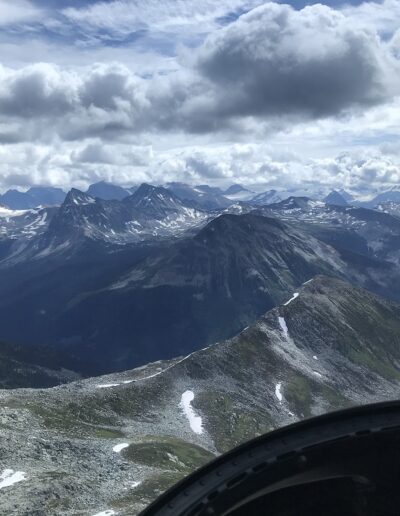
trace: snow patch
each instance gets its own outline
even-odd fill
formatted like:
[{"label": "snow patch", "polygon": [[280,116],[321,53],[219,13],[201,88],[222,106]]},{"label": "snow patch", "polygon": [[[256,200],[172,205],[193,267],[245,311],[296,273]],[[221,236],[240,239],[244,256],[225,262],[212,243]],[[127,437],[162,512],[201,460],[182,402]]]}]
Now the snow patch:
[{"label": "snow patch", "polygon": [[98,388],[106,388],[115,387],[121,385],[118,383],[112,383],[108,384],[99,384],[95,387]]},{"label": "snow patch", "polygon": [[293,294],[292,298],[290,298],[285,304],[284,302],[284,306],[287,306],[288,305],[299,296],[299,293],[297,292]]},{"label": "snow patch", "polygon": [[313,371],[313,374],[320,378],[322,378],[322,376],[319,372],[315,371]]},{"label": "snow patch", "polygon": [[318,360],[318,357],[315,355],[313,355],[313,359],[316,360]]},{"label": "snow patch", "polygon": [[14,210],[7,208],[3,206],[0,206],[0,217],[7,217],[5,218],[12,217],[16,217],[21,216],[27,213],[31,212],[31,210]]},{"label": "snow patch", "polygon": [[130,446],[129,445],[128,443],[121,443],[119,444],[114,446],[113,449],[114,452],[119,453],[124,449]]},{"label": "snow patch", "polygon": [[190,426],[193,432],[197,434],[202,434],[203,432],[202,422],[202,418],[196,415],[191,405],[194,398],[194,394],[192,390],[188,390],[183,393],[181,397],[181,401],[179,405],[185,415],[189,421]]},{"label": "snow patch", "polygon": [[283,332],[285,337],[287,338],[289,335],[289,334],[286,322],[284,318],[282,317],[278,317],[279,324]]},{"label": "snow patch", "polygon": [[1,473],[0,478],[0,489],[11,486],[12,485],[19,482],[27,480],[26,473],[24,472],[19,471],[15,471],[11,469],[6,469]]},{"label": "snow patch", "polygon": [[282,402],[283,398],[281,391],[281,387],[282,385],[280,381],[275,387],[275,394],[280,403]]},{"label": "snow patch", "polygon": [[133,489],[139,486],[142,482],[140,481],[136,481],[131,484],[131,489]]},{"label": "snow patch", "polygon": [[112,516],[118,514],[113,510],[107,510],[102,512],[101,512],[94,515],[92,516]]}]

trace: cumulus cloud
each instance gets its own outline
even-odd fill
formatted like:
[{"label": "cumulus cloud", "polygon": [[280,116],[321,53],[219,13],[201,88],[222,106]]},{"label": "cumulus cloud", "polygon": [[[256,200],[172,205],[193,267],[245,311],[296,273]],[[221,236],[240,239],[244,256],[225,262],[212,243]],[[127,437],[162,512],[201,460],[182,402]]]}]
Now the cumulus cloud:
[{"label": "cumulus cloud", "polygon": [[[113,133],[159,131],[212,132],[241,127],[238,123],[250,118],[266,121],[276,118],[288,117],[290,123],[300,120],[338,115],[346,110],[383,103],[397,93],[400,75],[399,63],[390,50],[388,44],[369,28],[354,28],[349,17],[326,6],[316,5],[297,11],[286,5],[266,4],[242,16],[235,22],[211,35],[195,53],[192,65],[174,74],[143,80],[121,64],[96,65],[79,73],[46,64],[37,64],[15,71],[1,68],[0,113],[13,118],[53,119],[52,129],[65,139],[104,135],[109,139]],[[45,124],[36,131],[37,137],[48,128]]]},{"label": "cumulus cloud", "polygon": [[267,4],[244,15],[233,25],[209,37],[201,49],[197,66],[206,77],[222,89],[218,97],[217,116],[259,116],[295,114],[317,117],[334,115],[349,107],[371,105],[384,102],[395,93],[394,84],[399,78],[399,64],[388,51],[386,46],[372,29],[354,28],[351,20],[343,14],[323,5],[315,5],[297,11],[287,5]]},{"label": "cumulus cloud", "polygon": [[83,147],[82,149],[72,152],[71,157],[72,161],[76,163],[87,164],[103,164],[134,167],[147,166],[152,158],[153,155],[152,146],[142,147],[138,147],[123,145],[119,145],[116,149],[116,145],[105,145],[99,142],[92,142]]},{"label": "cumulus cloud", "polygon": [[57,117],[64,114],[70,110],[74,102],[74,84],[76,80],[73,73],[66,73],[55,67],[47,64],[36,64],[14,71],[0,67],[0,112],[4,115],[14,118],[42,118]]},{"label": "cumulus cloud", "polygon": [[[181,27],[202,33],[194,48],[182,48],[177,59],[173,56],[162,73],[159,61],[154,73],[139,75],[134,69],[117,62],[72,66],[38,63],[16,69],[0,65],[0,171],[4,179],[3,184],[48,182],[65,187],[69,183],[79,187],[100,178],[124,184],[146,181],[182,180],[226,182],[236,180],[258,185],[267,184],[277,188],[284,184],[312,183],[316,177],[325,184],[366,188],[367,183],[391,185],[398,179],[396,157],[378,152],[365,159],[362,166],[353,158],[296,159],[286,148],[300,149],[306,140],[309,148],[336,143],[331,155],[337,155],[337,146],[365,143],[368,138],[379,146],[382,138],[389,130],[398,136],[398,106],[393,108],[400,93],[400,37],[392,18],[400,20],[397,0],[385,0],[382,4],[369,3],[337,10],[319,4],[297,10],[287,5],[268,3],[241,14],[259,4],[257,0],[195,3],[191,0],[182,0],[177,8],[176,3],[152,0],[144,5],[134,0],[95,3],[89,7],[63,10],[63,16],[87,34],[127,34],[144,26],[168,34]],[[271,149],[280,138],[288,142],[275,150]],[[271,144],[268,150],[256,143],[267,139]],[[394,9],[391,19],[388,14],[391,5]],[[218,141],[220,145],[217,151],[212,150]],[[219,16],[230,18],[226,24]],[[14,161],[15,152],[22,161]]]}]

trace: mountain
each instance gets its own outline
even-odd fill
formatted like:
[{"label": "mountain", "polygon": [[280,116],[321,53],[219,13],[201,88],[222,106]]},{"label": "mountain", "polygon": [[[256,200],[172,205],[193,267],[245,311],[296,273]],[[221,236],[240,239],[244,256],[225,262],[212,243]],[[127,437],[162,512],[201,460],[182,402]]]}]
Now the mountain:
[{"label": "mountain", "polygon": [[232,201],[247,201],[254,197],[254,192],[253,192],[239,184],[234,184],[229,187],[224,193],[225,197],[226,197]]},{"label": "mountain", "polygon": [[207,214],[186,205],[167,190],[159,187],[143,184],[137,191],[120,201],[94,198],[76,189],[71,190],[49,226],[48,230],[37,244],[37,248],[41,253],[53,251],[61,246],[71,246],[85,239],[100,241],[110,244],[123,244],[178,235],[204,222],[208,218]]},{"label": "mountain", "polygon": [[46,206],[59,206],[64,200],[66,195],[64,191],[58,188],[50,187],[32,187],[26,192],[21,192],[17,190],[9,190],[4,194],[0,196],[0,203],[13,210],[24,210]]},{"label": "mountain", "polygon": [[379,194],[374,197],[368,201],[361,202],[358,204],[366,208],[374,208],[380,204],[390,202],[400,203],[400,190],[394,189]]},{"label": "mountain", "polygon": [[[334,247],[340,252],[343,259],[371,265],[382,266],[381,276],[390,275],[387,266],[397,266],[400,262],[400,222],[398,218],[386,213],[359,207],[349,206],[345,207],[330,205],[320,201],[315,201],[305,198],[292,197],[284,201],[269,206],[264,209],[265,214],[278,216],[282,220],[299,223],[303,231],[310,233],[315,237]],[[379,293],[387,295],[383,291]]]},{"label": "mountain", "polygon": [[158,187],[143,183],[126,201],[126,203],[139,210],[145,215],[154,219],[160,219],[168,217],[172,213],[177,213],[181,211],[193,210],[192,206],[184,204],[179,198],[166,188]]},{"label": "mountain", "polygon": [[31,389],[0,391],[0,453],[4,475],[13,476],[15,483],[6,488],[0,502],[0,511],[5,514],[51,514],[67,516],[78,514],[136,514],[159,494],[194,469],[243,441],[299,419],[352,405],[397,398],[400,386],[400,306],[333,278],[318,276],[297,289],[285,303],[264,314],[255,324],[241,331],[236,337],[180,358],[155,363],[130,371],[84,380],[47,390]]},{"label": "mountain", "polygon": [[218,187],[210,187],[209,185],[205,184],[201,185],[198,185],[195,187],[203,192],[210,194],[219,195],[223,195],[224,193],[222,189]]},{"label": "mountain", "polygon": [[21,192],[15,189],[11,189],[0,196],[0,202],[4,205],[10,209],[15,210],[20,210],[34,208],[36,205],[36,201],[29,196],[26,192]]},{"label": "mountain", "polygon": [[388,201],[387,202],[383,202],[379,204],[375,207],[376,210],[384,212],[397,217],[400,218],[400,202]]},{"label": "mountain", "polygon": [[47,229],[51,220],[55,214],[57,209],[55,208],[34,209],[26,210],[13,210],[0,206],[0,242],[6,242],[10,243],[17,241],[19,242],[29,240],[45,232]]},{"label": "mountain", "polygon": [[227,195],[234,195],[243,192],[251,192],[240,184],[234,184],[225,190],[224,194]]},{"label": "mountain", "polygon": [[61,205],[65,198],[66,194],[62,189],[53,187],[31,187],[26,193],[33,199],[35,203],[35,207],[40,206],[57,206]]},{"label": "mountain", "polygon": [[[308,198],[314,200],[319,200],[323,199],[326,195],[324,188],[318,188],[313,186],[311,187],[305,187],[301,189],[297,188],[293,188],[286,190],[282,190],[278,191],[274,189],[263,192],[258,194],[250,199],[251,204],[260,206],[272,204],[280,202],[292,197],[302,198]],[[342,194],[346,196],[346,193]]]},{"label": "mountain", "polygon": [[[53,342],[70,342],[73,338],[86,360],[95,346],[98,366],[120,369],[127,365],[131,367],[158,358],[170,358],[175,355],[187,353],[236,333],[242,327],[251,323],[264,312],[282,301],[296,287],[316,274],[327,273],[348,279],[376,291],[397,296],[400,276],[395,265],[385,267],[380,263],[356,261],[301,230],[279,220],[251,214],[239,215],[223,215],[212,221],[196,235],[151,251],[147,257],[138,261],[108,285],[72,298],[54,322],[55,332],[51,334]],[[111,340],[115,343],[112,349],[108,346]],[[50,335],[41,335],[48,340]]]},{"label": "mountain", "polygon": [[[29,247],[16,258],[0,261],[0,325],[2,340],[28,345],[33,341],[54,347],[62,345],[93,364],[99,373],[133,367],[151,361],[188,353],[219,340],[228,338],[278,304],[303,282],[317,274],[329,274],[346,279],[388,297],[400,300],[400,277],[395,236],[400,221],[386,214],[364,209],[367,214],[397,222],[397,226],[387,226],[384,244],[373,254],[368,254],[368,246],[374,239],[362,239],[370,223],[372,231],[382,231],[382,226],[374,221],[359,221],[360,234],[355,233],[349,221],[349,229],[305,222],[301,218],[284,221],[285,212],[251,213],[239,215],[224,214],[185,233],[173,238],[145,238],[123,241],[115,229],[114,241],[110,226],[119,210],[139,210],[149,228],[164,227],[176,208],[183,208],[171,193],[144,185],[137,193],[121,202],[96,200],[79,191],[72,191],[44,234],[32,240]],[[305,207],[310,201],[302,199]],[[156,198],[161,205],[153,205]],[[390,230],[394,240],[390,243]]]},{"label": "mountain", "polygon": [[351,202],[355,200],[353,195],[349,193],[346,190],[342,189],[337,190],[337,191],[344,199],[347,203],[351,204]]},{"label": "mountain", "polygon": [[337,191],[334,190],[328,194],[323,200],[325,203],[340,206],[346,206],[349,204],[348,203],[344,196]]},{"label": "mountain", "polygon": [[130,191],[119,186],[103,181],[101,181],[90,185],[86,193],[90,196],[95,198],[97,197],[104,200],[121,200],[130,195],[131,193]]},{"label": "mountain", "polygon": [[250,201],[252,205],[261,205],[259,206],[275,203],[280,201],[285,197],[281,195],[281,193],[276,190],[268,190],[270,191],[263,192],[256,195],[251,198]]},{"label": "mountain", "polygon": [[173,194],[183,201],[192,203],[192,205],[204,210],[213,210],[227,208],[231,203],[231,201],[223,195],[220,189],[208,187],[206,185],[194,187],[188,185],[184,183],[174,182],[166,184],[166,188],[170,190]]}]

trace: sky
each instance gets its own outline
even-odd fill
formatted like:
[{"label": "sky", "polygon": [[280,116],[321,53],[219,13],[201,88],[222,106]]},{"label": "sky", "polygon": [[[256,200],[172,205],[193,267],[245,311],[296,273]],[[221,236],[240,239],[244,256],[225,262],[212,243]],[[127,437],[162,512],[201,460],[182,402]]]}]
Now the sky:
[{"label": "sky", "polygon": [[89,184],[103,179],[126,187],[143,182],[162,184],[172,181],[223,186],[241,182],[259,191],[272,188],[285,189],[343,188],[363,196],[400,186],[400,0],[313,3],[297,0],[288,3],[264,2],[257,0],[29,0],[0,0],[0,190],[45,185],[86,189]]}]

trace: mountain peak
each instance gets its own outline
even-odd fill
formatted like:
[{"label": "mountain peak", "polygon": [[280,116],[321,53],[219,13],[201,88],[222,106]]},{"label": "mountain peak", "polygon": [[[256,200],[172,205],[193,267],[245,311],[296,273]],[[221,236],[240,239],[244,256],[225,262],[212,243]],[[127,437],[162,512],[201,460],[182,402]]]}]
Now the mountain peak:
[{"label": "mountain peak", "polygon": [[315,201],[307,197],[299,197],[291,196],[279,202],[271,204],[267,207],[270,209],[275,209],[280,211],[297,210],[307,210],[310,208],[318,206],[323,206],[325,202],[319,201]]},{"label": "mountain peak", "polygon": [[250,192],[248,189],[239,184],[234,184],[225,190],[224,194],[227,195],[232,195],[237,194],[243,192]]},{"label": "mountain peak", "polygon": [[72,204],[76,206],[92,204],[96,202],[94,198],[78,189],[74,188],[72,188],[68,193],[63,204],[64,207]]},{"label": "mountain peak", "polygon": [[342,194],[335,190],[334,190],[328,194],[324,199],[324,202],[334,205],[339,206],[348,206],[348,203],[346,199]]},{"label": "mountain peak", "polygon": [[86,193],[92,197],[96,197],[105,200],[121,200],[125,198],[130,195],[129,191],[117,185],[102,180],[96,183],[90,185]]},{"label": "mountain peak", "polygon": [[125,199],[130,205],[140,209],[152,209],[158,207],[172,209],[176,209],[177,207],[182,205],[181,201],[169,190],[165,188],[144,183],[139,186],[139,187],[133,194]]}]

